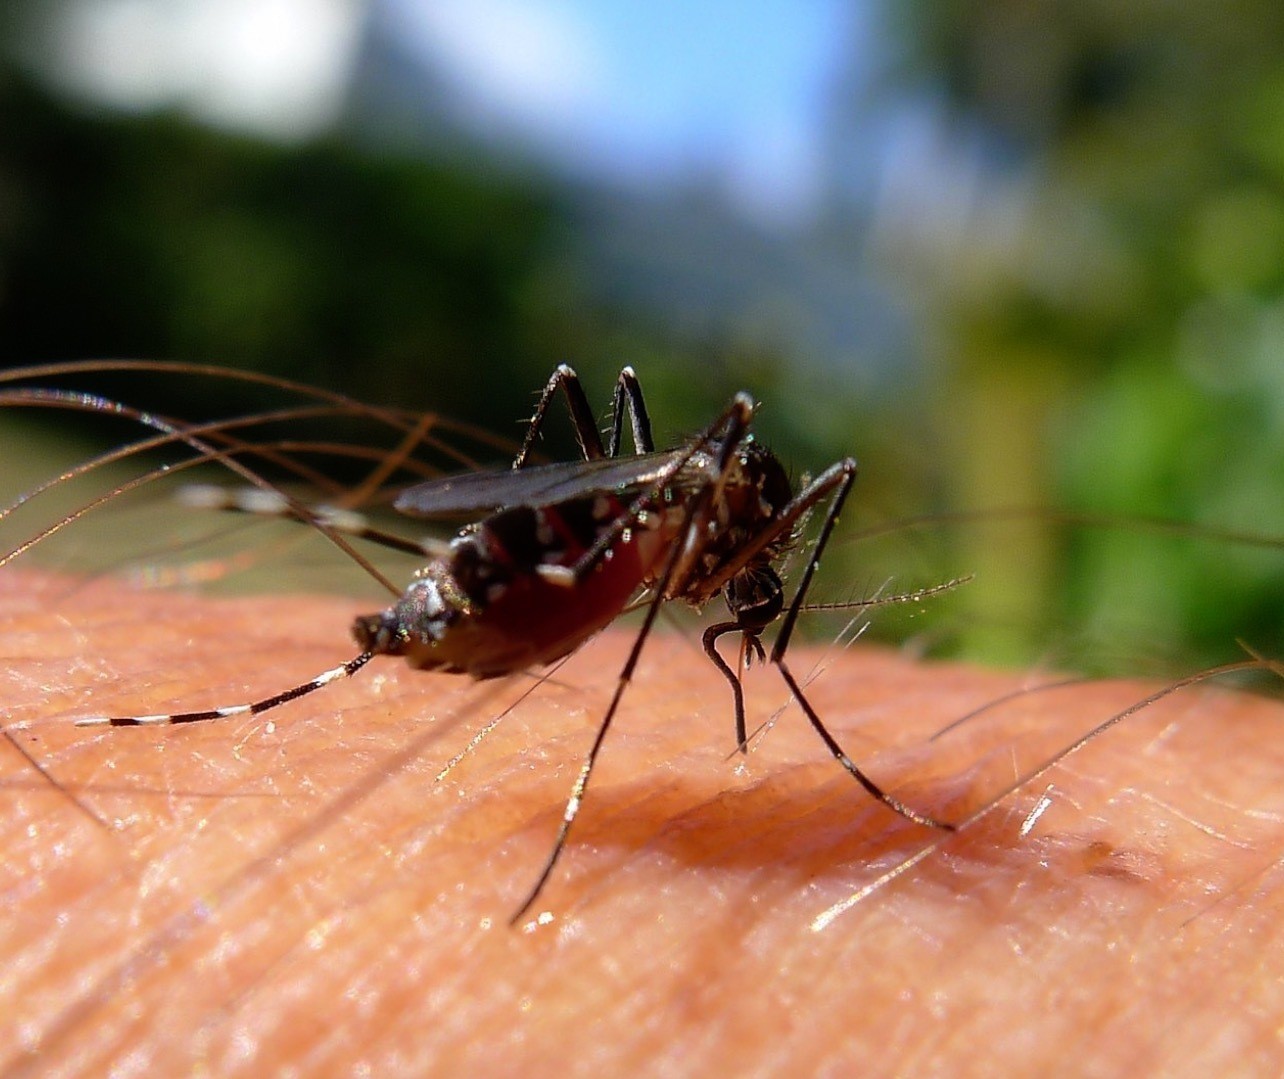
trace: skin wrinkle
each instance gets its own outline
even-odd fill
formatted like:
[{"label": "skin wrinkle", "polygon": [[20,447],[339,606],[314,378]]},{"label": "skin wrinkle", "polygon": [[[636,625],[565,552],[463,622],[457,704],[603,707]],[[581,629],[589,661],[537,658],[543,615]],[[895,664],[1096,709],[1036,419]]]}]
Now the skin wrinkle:
[{"label": "skin wrinkle", "polygon": [[[1087,1053],[1100,1070],[1278,1067],[1283,951],[1270,912],[1279,901],[1283,806],[1264,781],[1282,769],[1278,704],[1199,688],[1131,718],[815,934],[810,920],[939,837],[877,807],[835,763],[792,707],[743,762],[726,760],[732,737],[725,683],[685,641],[660,633],[648,646],[563,861],[532,915],[552,911],[550,923],[529,931],[504,924],[540,864],[630,636],[605,633],[526,700],[437,785],[433,777],[491,715],[530,687],[516,680],[487,705],[465,678],[419,674],[391,662],[264,716],[169,730],[87,732],[66,726],[76,713],[238,700],[237,680],[262,690],[341,660],[350,605],[330,600],[199,601],[93,585],[76,594],[89,626],[76,640],[47,636],[51,652],[91,647],[96,671],[47,665],[45,697],[32,697],[28,675],[3,675],[5,719],[58,719],[17,736],[72,794],[119,827],[104,834],[10,750],[3,753],[5,879],[46,883],[23,895],[1,944],[13,959],[0,1045],[43,1045],[43,1055],[3,1060],[53,1074],[89,1074],[130,1059],[155,1072],[261,1073],[291,1060],[309,1070],[337,1070],[362,1057],[374,1071],[525,1066],[530,1074],[647,1067],[662,1059],[687,1072],[785,1061],[801,1070],[1026,1071]],[[1040,694],[929,745],[932,730],[1028,678],[915,663],[864,645],[826,658],[813,703],[860,765],[917,808],[958,821],[1011,779],[1013,752],[1026,770],[1149,688],[1113,682]],[[776,707],[774,680],[755,669],[746,688],[752,726]],[[46,627],[37,581],[14,573],[0,583]],[[1052,782],[1052,803],[1024,838],[1020,826]],[[4,622],[2,654],[24,656]],[[1215,1031],[1236,1026],[1219,1059]],[[167,670],[160,692],[147,679]]]}]

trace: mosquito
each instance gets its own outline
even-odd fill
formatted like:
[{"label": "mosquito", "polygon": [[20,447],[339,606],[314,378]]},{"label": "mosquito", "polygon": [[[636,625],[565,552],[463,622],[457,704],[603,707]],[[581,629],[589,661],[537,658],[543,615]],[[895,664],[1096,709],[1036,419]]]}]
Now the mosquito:
[{"label": "mosquito", "polygon": [[[918,825],[949,831],[953,826],[917,811],[888,793],[857,766],[822,722],[785,658],[819,562],[858,472],[853,458],[842,458],[795,492],[782,463],[751,432],[756,406],[750,394],[739,392],[709,425],[674,450],[656,451],[640,382],[631,367],[622,368],[615,385],[608,442],[605,446],[581,382],[573,368],[561,364],[547,381],[511,469],[428,480],[403,490],[394,506],[409,517],[474,519],[422,568],[391,607],[357,619],[351,629],[361,651],[350,660],[306,682],[252,703],[163,715],[86,717],[77,724],[125,726],[190,723],[263,713],[356,673],[378,655],[401,656],[413,667],[489,679],[555,663],[636,604],[644,608],[643,618],[567,801],[556,837],[539,875],[511,919],[517,922],[540,897],[564,850],[604,743],[662,605],[676,599],[698,609],[721,593],[730,616],[703,633],[703,650],[731,687],[737,747],[745,752],[748,742],[741,677],[717,650],[721,637],[739,633],[743,656],[773,665],[830,753],[873,798]],[[564,400],[583,459],[544,465],[529,465],[532,449],[559,393]],[[824,504],[823,520],[790,602],[776,566],[797,543],[806,517]],[[626,417],[636,453],[621,453]],[[776,622],[780,626],[768,654],[761,635]]]}]

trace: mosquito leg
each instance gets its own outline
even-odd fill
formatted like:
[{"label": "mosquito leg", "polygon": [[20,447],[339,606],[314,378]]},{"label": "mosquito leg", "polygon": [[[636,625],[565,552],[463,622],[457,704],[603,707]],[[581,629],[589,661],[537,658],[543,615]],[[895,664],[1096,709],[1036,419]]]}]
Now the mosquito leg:
[{"label": "mosquito leg", "polygon": [[[831,493],[841,489],[840,507],[856,477],[857,465],[853,459],[847,458],[829,467],[783,508],[772,524],[739,548],[734,557],[727,560],[717,572],[708,576],[704,584],[710,596],[723,588],[748,566],[760,558],[763,551],[793,533],[821,500]],[[798,614],[791,609],[782,632],[788,635]],[[818,562],[807,566],[801,591],[805,593],[806,586]],[[837,519],[835,514],[828,528],[830,532]]]},{"label": "mosquito leg", "polygon": [[631,423],[635,452],[640,455],[653,452],[654,445],[649,415],[636,374],[630,366],[626,366],[621,371],[617,380],[613,403],[612,430],[607,452],[608,456],[614,458],[621,454],[623,415],[627,409]]},{"label": "mosquito leg", "polygon": [[785,663],[777,658],[775,664],[815,730],[838,761],[865,789],[873,797],[900,815],[920,825],[953,832],[956,826],[924,815],[887,793],[863,772],[849,757],[829,732],[803,693],[801,687]]},{"label": "mosquito leg", "polygon": [[192,484],[178,490],[178,501],[187,508],[295,520],[324,527],[390,549],[414,555],[435,557],[441,553],[442,544],[435,541],[410,539],[373,527],[365,516],[357,511],[331,506],[304,506],[305,516],[281,494],[252,488],[235,489],[216,485]]},{"label": "mosquito leg", "polygon": [[848,458],[828,468],[805,489],[782,514],[782,521],[793,521],[810,511],[832,488],[834,493],[819,534],[813,547],[793,599],[786,612],[771,653],[771,662],[779,665],[786,651],[800,612],[824,550],[837,523],[842,508],[856,478],[857,468],[854,459]]},{"label": "mosquito leg", "polygon": [[[515,924],[537,900],[560,858],[572,826],[578,814],[595,764],[606,737],[667,594],[668,587],[677,572],[683,551],[692,535],[698,532],[715,490],[715,484],[706,484],[693,500],[683,540],[675,544],[666,561],[664,571],[656,583],[654,593],[618,678],[613,695],[567,801],[560,826],[552,848],[534,885],[510,919],[510,924]],[[747,398],[743,395],[737,395],[727,413],[733,420],[742,414]],[[734,445],[723,447],[721,464],[724,470]],[[738,444],[739,438],[728,437],[728,444]],[[752,406],[749,402],[747,414],[751,415]]]},{"label": "mosquito leg", "polygon": [[657,595],[648,606],[646,616],[636,636],[624,666],[621,670],[611,701],[599,725],[595,738],[572,788],[554,844],[534,885],[510,919],[510,924],[516,924],[537,900],[550,877],[564,849],[571,828],[579,812],[595,763],[638,661],[643,647],[653,625],[663,597],[663,591],[657,591]]},{"label": "mosquito leg", "polygon": [[585,460],[598,460],[605,456],[596,420],[577,374],[569,365],[561,364],[556,368],[545,387],[529,424],[525,438],[513,464],[514,470],[524,467],[553,401],[559,389],[564,395],[575,433]]},{"label": "mosquito leg", "polygon": [[142,726],[184,724],[226,718],[239,715],[257,715],[318,690],[334,682],[350,677],[367,664],[375,654],[371,652],[363,652],[347,662],[327,671],[306,682],[258,701],[192,712],[124,717],[92,716],[75,720],[75,726]]},{"label": "mosquito leg", "polygon": [[[633,502],[578,560],[573,567],[540,567],[540,573],[548,579],[559,579],[569,586],[579,583],[590,573],[627,530],[635,527],[640,516],[657,505],[662,493],[675,477],[697,454],[711,447],[717,447],[718,461],[708,472],[714,479],[701,485],[688,514],[689,534],[697,535],[708,507],[720,497],[725,483],[730,459],[743,442],[753,416],[755,404],[747,394],[738,392],[720,416],[687,445],[684,451],[673,458],[649,489],[636,498]],[[675,575],[680,581],[685,575],[687,566],[678,566]],[[693,544],[685,554],[690,559],[699,544]]]},{"label": "mosquito leg", "polygon": [[905,818],[921,825],[951,831],[955,826],[923,815],[887,793],[859,769],[830,733],[806,697],[784,658],[800,611],[826,545],[836,525],[843,504],[854,482],[856,474],[855,462],[848,459],[828,469],[795,500],[802,513],[812,507],[830,487],[837,486],[793,600],[788,609],[771,653],[770,660],[777,668],[815,730],[835,758],[873,797]]}]

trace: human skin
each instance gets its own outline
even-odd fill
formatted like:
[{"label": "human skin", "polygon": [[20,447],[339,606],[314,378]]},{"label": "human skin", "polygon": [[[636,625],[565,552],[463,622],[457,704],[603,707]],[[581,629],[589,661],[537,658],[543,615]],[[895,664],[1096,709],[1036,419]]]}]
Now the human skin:
[{"label": "human skin", "polygon": [[[11,1075],[348,1074],[1059,1074],[1276,1075],[1284,1071],[1284,942],[1275,913],[1284,897],[1284,709],[1270,700],[1199,686],[1142,709],[1004,799],[996,796],[1088,730],[1156,688],[1142,683],[1085,683],[1015,697],[933,742],[931,732],[1004,693],[1056,678],[923,663],[876,646],[792,653],[800,675],[824,659],[807,692],[859,766],[914,808],[966,826],[953,835],[924,829],[875,804],[830,756],[793,706],[741,756],[734,755],[729,693],[690,635],[659,629],[646,648],[562,858],[542,896],[515,927],[508,923],[546,858],[566,797],[632,637],[627,627],[600,635],[542,684],[524,677],[479,684],[378,659],[355,678],[257,717],[148,729],[75,728],[74,717],[225,705],[275,691],[349,658],[346,624],[370,606],[308,596],[215,602],[6,570],[0,577],[0,715],[12,741],[2,747],[5,917],[0,922],[0,1066]],[[774,671],[750,671],[751,730],[788,700]],[[440,775],[488,721],[525,696],[472,751]]]}]

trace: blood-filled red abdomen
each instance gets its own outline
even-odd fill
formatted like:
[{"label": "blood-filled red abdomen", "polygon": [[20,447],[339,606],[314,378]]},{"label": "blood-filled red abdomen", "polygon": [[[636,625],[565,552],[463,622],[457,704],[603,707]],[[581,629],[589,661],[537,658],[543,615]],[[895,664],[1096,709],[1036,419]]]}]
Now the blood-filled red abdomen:
[{"label": "blood-filled red abdomen", "polygon": [[381,614],[359,619],[353,630],[360,644],[370,651],[404,656],[414,667],[462,672],[477,678],[495,677],[558,660],[617,617],[637,592],[651,578],[671,536],[665,527],[629,528],[581,580],[554,578],[548,567],[572,568],[624,512],[615,499],[599,496],[543,508],[521,507],[497,514],[457,537],[448,554],[424,567],[396,605]]}]

